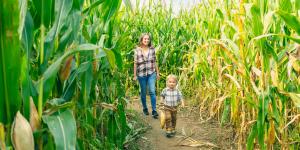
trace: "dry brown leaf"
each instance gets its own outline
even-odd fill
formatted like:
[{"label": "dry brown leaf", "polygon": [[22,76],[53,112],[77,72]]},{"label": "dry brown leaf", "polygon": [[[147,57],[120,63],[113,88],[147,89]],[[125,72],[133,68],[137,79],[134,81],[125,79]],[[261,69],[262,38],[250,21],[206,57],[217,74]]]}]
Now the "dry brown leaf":
[{"label": "dry brown leaf", "polygon": [[34,140],[32,130],[30,125],[27,120],[23,117],[21,113],[18,111],[17,113],[14,121],[12,127],[11,137],[13,145],[15,149],[16,150],[34,150]]},{"label": "dry brown leaf", "polygon": [[36,107],[33,101],[32,97],[30,97],[30,125],[32,129],[33,132],[40,128],[41,121],[40,120]]}]

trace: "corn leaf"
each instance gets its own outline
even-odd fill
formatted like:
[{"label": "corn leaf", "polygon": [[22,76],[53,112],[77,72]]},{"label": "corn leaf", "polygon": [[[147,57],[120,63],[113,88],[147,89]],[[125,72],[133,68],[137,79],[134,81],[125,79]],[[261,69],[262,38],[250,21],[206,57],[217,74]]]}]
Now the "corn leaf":
[{"label": "corn leaf", "polygon": [[22,35],[21,44],[22,42],[22,47],[24,54],[22,57],[21,76],[22,89],[21,89],[23,101],[23,106],[24,114],[25,118],[29,119],[30,105],[29,101],[30,93],[31,90],[30,89],[31,81],[29,73],[30,69],[30,52],[32,47],[33,39],[33,31],[34,29],[33,20],[29,11],[28,11],[26,15],[26,18]]},{"label": "corn leaf", "polygon": [[19,20],[19,14],[18,5],[15,5],[19,2],[16,0],[5,0],[1,1],[0,12],[0,23],[1,21],[0,30],[0,88],[0,122],[7,124],[12,122],[13,117],[20,108],[21,104],[21,99],[19,89],[20,88],[19,83],[21,66],[20,45],[18,32]]},{"label": "corn leaf", "polygon": [[300,94],[292,93],[288,93],[293,102],[294,102],[295,106],[299,108],[300,110]]},{"label": "corn leaf", "polygon": [[290,13],[285,12],[281,10],[278,10],[276,13],[283,19],[288,26],[295,30],[298,34],[299,36],[300,34],[300,22],[298,18]]},{"label": "corn leaf", "polygon": [[52,116],[47,116],[47,115],[42,117],[43,120],[47,125],[50,131],[54,138],[57,150],[75,150],[76,148],[76,124],[75,119],[71,110],[68,109],[63,112],[58,112],[58,114],[50,115]]},{"label": "corn leaf", "polygon": [[47,64],[48,59],[50,56],[54,47],[54,40],[58,35],[61,30],[61,29],[65,23],[70,11],[72,7],[72,0],[56,0],[55,3],[55,19],[54,24],[50,30],[47,34],[45,38],[44,49],[44,54],[45,54],[44,58],[45,58],[44,62]]},{"label": "corn leaf", "polygon": [[60,65],[67,57],[73,54],[78,52],[91,51],[95,49],[97,49],[101,50],[100,47],[92,44],[84,44],[80,45],[76,48],[74,50],[70,50],[68,51],[54,62],[52,65],[47,68],[43,75],[43,78],[38,81],[36,85],[35,86],[37,90],[41,84],[42,81],[43,83],[43,101],[44,103],[47,99],[54,85],[56,76],[58,71],[59,71]]}]

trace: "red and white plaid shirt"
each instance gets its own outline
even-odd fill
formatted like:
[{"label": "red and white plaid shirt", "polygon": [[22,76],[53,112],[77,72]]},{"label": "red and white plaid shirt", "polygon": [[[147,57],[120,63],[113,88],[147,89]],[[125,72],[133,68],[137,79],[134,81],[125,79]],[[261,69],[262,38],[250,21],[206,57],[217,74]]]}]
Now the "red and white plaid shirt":
[{"label": "red and white plaid shirt", "polygon": [[149,48],[149,51],[147,56],[144,56],[140,47],[138,47],[135,49],[134,58],[134,63],[136,63],[137,68],[137,76],[143,77],[149,75],[150,75],[155,72],[156,64],[156,58],[155,49],[153,48]]}]

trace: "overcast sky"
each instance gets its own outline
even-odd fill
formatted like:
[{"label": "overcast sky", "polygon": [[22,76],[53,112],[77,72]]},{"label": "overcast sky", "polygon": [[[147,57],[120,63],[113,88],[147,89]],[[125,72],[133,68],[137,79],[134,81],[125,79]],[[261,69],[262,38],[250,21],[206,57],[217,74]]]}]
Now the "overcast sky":
[{"label": "overcast sky", "polygon": [[[202,0],[152,0],[154,3],[158,3],[156,2],[160,1],[168,8],[170,5],[171,3],[172,8],[174,13],[177,14],[180,10],[181,9],[189,9],[193,6],[201,1]],[[140,8],[141,8],[146,5],[146,6],[150,4],[149,3],[150,0],[139,0],[140,1],[139,9]],[[131,2],[134,10],[135,8],[136,10],[136,5],[137,5],[136,3],[138,0],[131,0]]]}]

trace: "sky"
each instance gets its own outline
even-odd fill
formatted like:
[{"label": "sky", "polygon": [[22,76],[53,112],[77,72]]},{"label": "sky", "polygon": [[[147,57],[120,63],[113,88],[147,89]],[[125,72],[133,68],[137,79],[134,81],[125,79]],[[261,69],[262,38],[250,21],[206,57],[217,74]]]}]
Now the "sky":
[{"label": "sky", "polygon": [[170,5],[171,4],[173,11],[174,14],[176,14],[182,9],[187,9],[187,10],[191,8],[193,6],[201,1],[202,0],[130,0],[132,4],[134,10],[135,9],[138,7],[136,6],[138,1],[140,2],[139,7],[140,8],[142,8],[142,6],[149,5],[149,1],[154,1],[152,2],[157,3],[159,1],[161,1],[163,4],[164,5],[168,8]]}]

